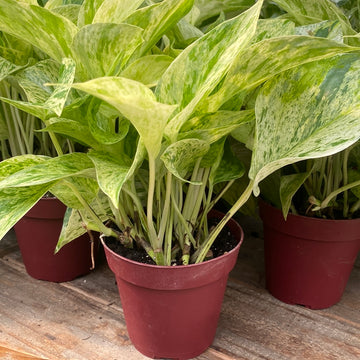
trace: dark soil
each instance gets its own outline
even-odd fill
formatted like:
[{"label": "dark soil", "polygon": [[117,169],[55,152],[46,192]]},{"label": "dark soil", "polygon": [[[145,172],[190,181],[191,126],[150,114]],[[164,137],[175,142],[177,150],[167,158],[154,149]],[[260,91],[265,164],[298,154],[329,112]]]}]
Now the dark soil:
[{"label": "dark soil", "polygon": [[[155,265],[155,263],[147,253],[144,249],[137,247],[134,242],[134,248],[127,248],[122,245],[119,241],[114,238],[105,238],[106,245],[113,251],[121,256],[129,259],[135,261],[142,263]],[[238,242],[233,236],[226,226],[219,235],[213,244],[211,248],[212,254],[213,254],[212,258],[218,257],[230,251],[235,248]],[[181,265],[181,261],[180,256],[177,260],[173,265]],[[212,226],[216,225],[215,219],[210,219],[209,222]]]}]

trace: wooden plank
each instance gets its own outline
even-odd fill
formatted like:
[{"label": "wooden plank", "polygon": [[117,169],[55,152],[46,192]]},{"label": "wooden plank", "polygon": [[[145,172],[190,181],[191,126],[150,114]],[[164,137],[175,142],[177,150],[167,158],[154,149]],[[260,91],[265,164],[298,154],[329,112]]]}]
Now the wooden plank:
[{"label": "wooden plank", "polygon": [[22,343],[27,352],[31,349],[35,349],[41,354],[45,354],[52,359],[99,360],[99,353],[103,359],[146,359],[140,356],[131,344],[127,334],[122,312],[114,307],[101,304],[93,303],[91,298],[88,300],[58,284],[49,283],[35,280],[13,269],[0,266],[0,343],[10,347],[14,344],[18,348],[17,344]]},{"label": "wooden plank", "polygon": [[41,357],[42,358],[25,353],[21,351],[18,351],[4,347],[0,345],[0,358],[4,360],[30,360],[42,360],[47,358]]},{"label": "wooden plank", "polygon": [[[341,302],[329,309],[318,311],[311,310],[298,306],[287,305],[273,298],[264,288],[263,241],[261,235],[261,226],[255,222],[246,227],[246,238],[239,255],[239,260],[229,280],[217,333],[213,346],[200,356],[196,360],[285,359],[331,359],[354,360],[360,358],[360,257],[352,274]],[[88,360],[126,359],[135,360],[146,359],[134,349],[128,338],[114,276],[108,268],[104,259],[100,260],[96,269],[88,275],[67,283],[57,284],[39,281],[30,278],[25,272],[20,253],[15,247],[0,259],[0,343],[8,347],[30,353],[36,356],[59,360],[65,359]]]}]

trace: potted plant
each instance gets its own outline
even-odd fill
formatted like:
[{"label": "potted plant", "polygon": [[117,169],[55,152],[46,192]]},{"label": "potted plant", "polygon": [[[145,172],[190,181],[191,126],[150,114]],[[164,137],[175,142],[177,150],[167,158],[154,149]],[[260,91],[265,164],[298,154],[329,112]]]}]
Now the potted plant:
[{"label": "potted plant", "polygon": [[[56,254],[54,253],[57,241],[59,237],[66,208],[58,199],[47,193],[35,206],[24,215],[14,227],[17,239],[27,273],[37,279],[60,282],[69,280],[89,272],[92,266],[91,245],[87,235],[82,236]],[[55,156],[57,149],[62,152],[68,152],[74,150],[74,144],[69,140],[44,132],[37,132],[44,127],[43,122],[38,118],[2,101],[0,113],[1,153],[2,159],[23,155],[34,154],[48,156]],[[31,97],[31,93],[25,83],[29,83],[34,76],[45,63],[39,59],[31,45],[8,34],[0,34],[2,44],[0,60],[2,64],[1,83],[1,97],[17,101]],[[52,79],[57,81],[59,69],[54,67],[47,73],[52,75]],[[32,237],[32,241],[29,241],[29,233]]]},{"label": "potted plant", "polygon": [[[245,100],[259,86],[278,74],[307,63],[358,51],[358,49],[326,39],[304,36],[294,36],[294,26],[287,20],[258,21],[262,4],[260,0],[256,5],[238,16],[223,22],[189,45],[182,51],[154,84],[144,83],[126,77],[131,66],[138,62],[130,58],[111,76],[92,77],[88,72],[89,81],[61,83],[56,89],[59,102],[64,105],[68,94],[75,97],[64,110],[59,118],[54,118],[46,125],[48,130],[78,139],[90,149],[87,153],[70,153],[53,158],[19,157],[3,161],[0,165],[0,193],[2,197],[0,226],[1,232],[16,221],[16,216],[33,203],[42,192],[52,188],[55,184],[63,186],[62,199],[67,204],[71,198],[75,206],[68,208],[58,248],[70,241],[86,228],[101,232],[110,267],[121,272],[117,277],[130,336],[136,347],[145,354],[155,357],[188,358],[200,353],[212,343],[228,273],[234,264],[241,241],[224,255],[205,261],[216,253],[213,244],[234,213],[247,201],[253,191],[258,195],[258,183],[274,171],[273,158],[261,160],[259,149],[255,148],[247,188],[226,215],[209,229],[210,209],[236,179],[244,174],[244,167],[233,154],[227,138],[237,129],[256,121],[256,127],[266,126],[260,108],[242,110]],[[121,244],[121,248],[139,248],[151,264],[141,264],[116,255],[109,247]],[[173,324],[169,321],[183,310],[178,301],[176,288],[185,283],[188,288],[185,303],[192,304],[179,323]],[[128,301],[124,294],[129,291],[134,292],[137,280],[142,286],[141,299],[145,301],[140,310],[126,309]],[[76,70],[76,55],[64,61],[63,73],[71,79]],[[89,66],[80,73],[98,70],[101,57],[93,56],[87,59]],[[150,13],[171,2],[166,1],[140,9],[137,15]],[[208,298],[213,298],[216,306],[209,315],[204,313]],[[202,288],[206,288],[206,302],[196,287],[195,279],[201,279]],[[143,326],[129,324],[132,313],[143,315],[138,319]],[[312,157],[320,156],[321,151],[312,147],[310,137],[308,144]],[[159,289],[154,301],[149,300],[150,288]],[[214,186],[222,182],[222,191],[214,197]],[[169,281],[158,280],[155,276],[163,271]],[[20,107],[33,109],[35,104],[15,103]],[[272,149],[273,142],[262,142],[267,150]],[[18,200],[20,193],[28,195],[26,202]],[[195,299],[190,300],[190,288],[195,289]],[[140,299],[130,301],[132,306],[140,306]],[[161,315],[155,314],[155,303],[160,306]],[[282,153],[278,153],[279,168],[283,163]],[[165,46],[151,50],[157,52],[169,49]],[[127,262],[130,270],[124,265],[118,265],[117,261]],[[204,338],[195,338],[189,328]],[[164,296],[170,296],[170,304],[163,301]],[[172,344],[169,350],[160,340]],[[183,2],[189,12],[191,2]],[[204,278],[210,279],[210,284],[205,287]],[[331,146],[331,141],[324,140],[324,145]],[[220,295],[215,295],[215,288],[220,288]],[[78,108],[87,110],[86,117]],[[193,319],[197,311],[201,319]],[[168,340],[172,332],[176,339]],[[147,331],[140,335],[140,327]],[[213,319],[211,330],[208,319]],[[200,271],[195,275],[190,274],[194,270]],[[143,68],[147,60],[141,59]],[[14,196],[10,207],[10,196]],[[291,157],[289,163],[297,160]],[[236,225],[236,232],[242,234]],[[214,270],[218,265],[222,270]],[[125,271],[126,279],[121,278]]]},{"label": "potted plant", "polygon": [[[326,60],[312,66],[285,74],[277,79],[270,91],[262,90],[259,101],[267,101],[266,110],[272,117],[267,119],[267,126],[273,126],[272,140],[279,139],[287,145],[281,145],[282,151],[292,157],[294,153],[300,161],[303,156],[297,156],[302,152],[305,156],[308,149],[295,150],[293,139],[300,140],[305,131],[311,131],[308,124],[313,119],[325,125],[313,138],[319,150],[322,146],[319,136],[333,140],[331,145],[322,150],[324,157],[305,160],[282,168],[262,185],[262,193],[267,202],[260,202],[260,214],[264,224],[266,276],[266,285],[272,295],[287,303],[303,305],[313,309],[326,308],[336,303],[340,300],[360,248],[359,190],[360,178],[358,158],[359,152],[359,123],[357,117],[359,95],[357,59],[351,56],[346,56],[335,59]],[[343,13],[329,2],[324,2],[327,16],[322,23],[305,26],[304,18],[314,18],[313,5],[306,1],[301,10],[288,2],[276,1],[283,7],[299,19],[302,31],[311,31],[321,36],[332,34],[328,32],[318,32],[319,26],[329,19],[339,18],[344,20],[335,23],[349,36],[354,32]],[[348,118],[349,122],[340,122],[336,125],[338,119]],[[328,119],[336,126],[326,126]],[[356,39],[344,37],[345,41],[356,41]],[[336,35],[340,41],[342,36]]]}]

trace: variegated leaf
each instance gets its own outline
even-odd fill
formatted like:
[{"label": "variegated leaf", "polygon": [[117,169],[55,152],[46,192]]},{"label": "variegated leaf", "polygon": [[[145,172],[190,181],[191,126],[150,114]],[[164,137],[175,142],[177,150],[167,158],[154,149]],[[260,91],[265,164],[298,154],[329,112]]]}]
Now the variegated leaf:
[{"label": "variegated leaf", "polygon": [[340,21],[344,32],[344,34],[350,35],[355,33],[351,26],[350,22],[343,12],[332,2],[328,0],[319,0],[315,1],[309,0],[275,0],[276,5],[277,4],[289,14],[294,21],[301,25],[304,25],[323,21],[324,20],[335,20]]},{"label": "variegated leaf", "polygon": [[135,50],[143,41],[142,34],[143,30],[136,26],[124,24],[99,23],[85,26],[75,35],[72,47],[77,60],[78,67],[85,76],[84,80],[87,80],[99,77],[113,75],[117,75],[127,62]]},{"label": "variegated leaf", "polygon": [[95,23],[115,23],[120,24],[125,19],[133,13],[143,2],[143,0],[124,0],[120,1],[116,0],[104,0],[96,12],[92,22]]},{"label": "variegated leaf", "polygon": [[66,178],[66,182],[61,181],[56,183],[55,185],[51,187],[51,193],[56,197],[63,203],[68,207],[75,209],[83,209],[84,207],[80,200],[78,199],[77,195],[71,190],[67,184],[70,183],[72,187],[76,188],[77,192],[88,204],[92,202],[95,198],[99,190],[99,186],[96,180],[91,178],[77,177],[70,177]]},{"label": "variegated leaf", "polygon": [[236,129],[244,123],[248,122],[254,118],[254,110],[245,110],[240,112],[230,111],[219,111],[211,114],[195,117],[186,122],[178,136],[179,139],[194,138],[200,139],[212,144]]},{"label": "variegated leaf", "polygon": [[196,18],[196,24],[200,25],[206,20],[218,16],[222,12],[226,13],[233,12],[242,12],[246,10],[252,6],[255,2],[255,0],[210,0],[212,1],[206,0],[195,0],[195,6],[198,10]]},{"label": "variegated leaf", "polygon": [[197,139],[184,139],[176,142],[172,144],[165,150],[161,156],[161,159],[164,163],[167,169],[173,174],[180,179],[187,182],[191,182],[186,179],[186,174],[192,170],[195,164],[196,160],[204,156],[208,152],[210,147],[208,143],[204,141]]},{"label": "variegated leaf", "polygon": [[290,36],[286,37],[268,39],[255,44],[240,53],[227,75],[219,91],[209,97],[203,105],[204,111],[213,111],[217,109],[239,92],[253,89],[277,74],[300,65],[336,56],[338,54],[357,51],[357,48],[350,47],[324,38],[313,38],[305,36]]},{"label": "variegated leaf", "polygon": [[145,157],[145,149],[142,143],[139,142],[133,161],[123,156],[120,158],[116,158],[115,156],[105,152],[97,151],[90,151],[89,156],[95,165],[97,180],[101,189],[110,199],[115,207],[118,208],[119,196],[124,183],[133,176],[134,172],[138,169]]},{"label": "variegated leaf", "polygon": [[300,188],[304,183],[311,173],[311,169],[310,171],[303,173],[299,173],[281,176],[279,192],[280,192],[280,198],[282,207],[282,211],[285,219],[287,218],[287,215],[291,206],[292,199],[295,194]]},{"label": "variegated leaf", "polygon": [[22,101],[14,100],[6,98],[0,97],[0,100],[13,106],[38,118],[44,120],[48,117],[48,110],[43,107],[45,106]]},{"label": "variegated leaf", "polygon": [[49,158],[45,156],[28,154],[28,155],[15,156],[1,162],[0,163],[0,180],[4,180],[9,176],[19,171],[37,164],[41,163],[46,162]]},{"label": "variegated leaf", "polygon": [[43,184],[35,186],[18,188],[2,189],[0,191],[0,239],[2,239],[11,228],[24,216],[51,187],[52,183]]},{"label": "variegated leaf", "polygon": [[60,68],[60,72],[58,82],[58,84],[55,89],[47,100],[44,104],[44,107],[50,111],[60,116],[67,100],[70,89],[69,84],[72,84],[74,80],[76,67],[75,63],[72,59],[66,58],[62,60],[62,65]]},{"label": "variegated leaf", "polygon": [[74,120],[61,118],[52,118],[48,120],[48,124],[45,128],[40,131],[44,132],[45,131],[57,133],[64,135],[68,138],[72,139],[80,143],[89,147],[95,148],[95,149],[100,147],[100,145],[92,135],[88,127]]},{"label": "variegated leaf", "polygon": [[[59,67],[57,63],[52,60],[46,60],[39,62],[35,65],[27,68],[17,73],[14,77],[24,91],[29,102],[1,98],[1,100],[8,103],[45,121],[51,116],[57,115],[61,115],[63,109],[65,105],[71,88],[69,86],[73,81],[75,74],[75,63],[70,59],[63,59],[63,65]],[[55,87],[51,86],[46,86],[47,83],[54,83],[59,81],[59,86]]]},{"label": "variegated leaf", "polygon": [[93,137],[101,144],[110,145],[115,144],[124,139],[128,132],[129,128],[129,121],[121,116],[118,111],[108,104],[98,99],[93,99],[89,106],[88,111],[88,127]]},{"label": "variegated leaf", "polygon": [[222,182],[226,182],[237,179],[243,176],[245,172],[245,167],[233,153],[229,143],[226,141],[224,144],[223,150],[220,152],[220,156],[219,163],[215,167],[211,169],[210,180],[214,185]]},{"label": "variegated leaf", "polygon": [[205,96],[210,94],[229,69],[233,61],[241,50],[244,49],[251,40],[255,32],[257,21],[260,11],[262,5],[262,1],[258,1],[258,3],[246,12],[235,18],[224,22],[186,48],[173,62],[163,76],[156,90],[156,92],[160,101],[171,104],[179,104],[181,112],[171,119],[166,129],[166,133],[170,138],[174,139],[182,126],[188,119],[197,105]]},{"label": "variegated leaf", "polygon": [[176,107],[157,102],[155,97],[151,90],[141,83],[125,78],[106,77],[96,79],[83,83],[73,84],[74,88],[84,91],[105,101],[120,111],[126,118],[130,120],[138,132],[150,156],[156,157],[160,150],[163,135],[163,131],[168,119]]},{"label": "variegated leaf", "polygon": [[33,47],[28,43],[10,35],[6,33],[0,33],[0,56],[12,63],[17,65],[22,66],[29,64],[29,60],[34,56],[33,51]]},{"label": "variegated leaf", "polygon": [[118,208],[119,198],[120,192],[124,183],[128,179],[128,175],[130,168],[130,164],[129,159],[117,158],[110,154],[105,152],[95,151],[91,151],[89,154],[90,159],[92,160],[95,166],[97,179],[99,185],[101,189],[110,199],[116,208]]},{"label": "variegated leaf", "polygon": [[91,24],[96,13],[99,8],[104,1],[105,0],[84,0],[81,6],[79,13],[78,20],[77,24],[80,28],[86,25]]},{"label": "variegated leaf", "polygon": [[51,12],[46,9],[39,6],[30,5],[14,0],[2,0],[0,3],[0,30],[26,41],[35,46],[60,63],[64,57],[68,57],[72,54],[69,47],[77,30],[76,26],[69,20],[63,17]]},{"label": "variegated leaf", "polygon": [[360,92],[359,88],[360,76],[360,62],[357,55],[349,54],[305,65],[300,68],[285,73],[266,83],[261,90],[256,100],[256,135],[251,168],[248,176],[255,181],[255,193],[258,193],[257,184],[268,175],[282,167],[300,160],[325,156],[339,152],[357,141],[360,137]]},{"label": "variegated leaf", "polygon": [[[90,230],[100,232],[93,220],[89,217],[85,211],[80,210],[80,211],[69,208],[66,211],[64,218],[63,225],[56,248],[55,252],[57,252],[65,245],[73,240],[77,238],[86,232],[84,225]],[[104,222],[109,219],[108,213],[110,213],[107,196],[101,196],[101,192],[98,197],[91,202],[89,204],[92,209],[102,222]]]},{"label": "variegated leaf", "polygon": [[0,58],[0,81],[1,81],[10,75],[24,68],[24,66],[18,66],[14,64],[3,58]]},{"label": "variegated leaf", "polygon": [[169,66],[174,59],[172,57],[165,55],[149,55],[140,58],[134,61],[121,72],[120,76],[126,78],[135,80],[140,82],[149,87],[152,87],[156,85],[163,74]]},{"label": "variegated leaf", "polygon": [[256,31],[252,43],[256,43],[263,40],[277,37],[295,35],[295,25],[292,21],[285,19],[277,18],[273,19],[269,19],[259,19],[258,21]]},{"label": "variegated leaf", "polygon": [[295,29],[295,35],[305,35],[325,38],[339,42],[343,43],[343,33],[341,25],[338,21],[323,21],[318,23],[301,26]]},{"label": "variegated leaf", "polygon": [[66,4],[68,5],[64,5],[56,7],[52,10],[53,12],[66,18],[76,25],[78,20],[79,13],[81,6],[80,4]]},{"label": "variegated leaf", "polygon": [[56,83],[59,77],[60,65],[56,62],[50,59],[45,59],[47,60],[40,61],[33,65],[18,72],[14,77],[15,79],[26,94],[27,101],[31,103],[40,104],[46,102],[49,97],[54,90],[54,86],[47,86],[44,84],[51,83]]},{"label": "variegated leaf", "polygon": [[161,2],[147,7],[141,8],[136,11],[124,20],[124,22],[140,27],[144,29],[143,36],[145,42],[136,52],[134,59],[138,58],[146,54],[161,38],[161,37],[185,15],[189,12],[193,5],[194,0],[165,0]]},{"label": "variegated leaf", "polygon": [[44,162],[27,167],[5,178],[0,181],[0,188],[19,187],[33,186],[53,182],[73,176],[95,177],[93,164],[86,154],[80,153],[72,153],[48,159]]},{"label": "variegated leaf", "polygon": [[[3,189],[0,190],[0,239],[2,239],[5,235],[32,207],[51,187],[53,183],[49,183],[36,186],[19,188]],[[0,181],[26,168],[46,161],[48,158],[44,156],[24,155],[23,156],[13,157],[3,161],[0,164]]]}]

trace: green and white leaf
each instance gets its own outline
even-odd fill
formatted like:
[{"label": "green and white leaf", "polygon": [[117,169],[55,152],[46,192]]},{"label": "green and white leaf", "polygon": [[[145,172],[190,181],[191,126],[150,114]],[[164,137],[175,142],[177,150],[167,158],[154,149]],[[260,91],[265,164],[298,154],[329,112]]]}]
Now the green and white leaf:
[{"label": "green and white leaf", "polygon": [[66,18],[76,25],[77,23],[81,6],[78,4],[66,4],[68,5],[64,5],[57,7],[55,7],[52,11],[57,14],[61,16]]},{"label": "green and white leaf", "polygon": [[197,138],[208,142],[209,144],[217,141],[230,133],[242,125],[254,119],[255,115],[253,110],[246,110],[237,112],[235,111],[221,111],[221,110],[214,113],[195,117],[187,121],[182,128],[178,138],[180,139],[191,138]]},{"label": "green and white leaf", "polygon": [[84,0],[81,6],[79,13],[78,20],[77,24],[80,28],[84,26],[92,23],[95,15],[97,11],[101,5],[104,1],[105,0]]},{"label": "green and white leaf", "polygon": [[286,165],[301,160],[331,155],[344,149],[356,142],[360,137],[360,94],[358,85],[360,81],[360,62],[357,55],[349,54],[305,65],[298,69],[289,71],[267,82],[261,90],[257,98],[255,110],[256,114],[256,133],[251,166],[249,176],[255,183],[254,192],[258,193],[257,184],[268,175]]},{"label": "green and white leaf", "polygon": [[[100,232],[100,231],[85,211],[80,211],[68,208],[65,213],[62,229],[59,238],[56,248],[56,252],[60,250],[63,246],[82,235],[86,232],[84,225],[90,230],[92,230]],[[110,218],[108,214],[110,212],[108,203],[107,202],[107,198],[100,193],[98,197],[91,202],[89,204],[91,208],[103,223]]]},{"label": "green and white leaf", "polygon": [[42,132],[47,131],[61,134],[84,145],[89,146],[96,149],[100,147],[100,145],[97,141],[92,135],[88,127],[74,120],[61,118],[52,118],[47,122],[48,124],[45,128],[41,130]]},{"label": "green and white leaf", "polygon": [[4,58],[0,57],[0,81],[4,80],[5,78],[14,73],[24,68],[24,66],[18,66],[10,62]]},{"label": "green and white leaf", "polygon": [[342,43],[343,41],[343,33],[341,25],[338,21],[323,21],[318,23],[301,26],[295,29],[295,35],[306,35],[310,36],[321,37],[336,41]]},{"label": "green and white leaf", "polygon": [[[59,199],[63,203],[68,207],[75,209],[83,209],[84,206],[73,191],[72,188],[76,188],[77,193],[87,202],[85,203],[91,203],[95,198],[99,190],[99,186],[96,180],[91,178],[79,177],[69,177],[64,181],[60,181],[55,184],[51,189],[51,193]],[[72,186],[71,190],[68,185],[69,182]]]},{"label": "green and white leaf", "polygon": [[288,175],[281,176],[279,192],[280,192],[280,198],[282,207],[282,211],[285,219],[286,219],[292,202],[292,198],[304,183],[307,179],[311,173],[311,169],[310,171],[303,173],[299,173]]},{"label": "green and white leaf", "polygon": [[155,97],[151,90],[141,83],[125,78],[107,77],[95,79],[84,83],[73,84],[74,88],[84,91],[105,101],[120,111],[126,118],[130,120],[138,132],[150,156],[156,157],[160,150],[164,129],[168,119],[177,106],[164,104],[157,102]]},{"label": "green and white leaf", "polygon": [[119,198],[121,190],[123,185],[129,177],[130,165],[129,159],[127,159],[116,157],[106,152],[95,151],[91,151],[89,154],[90,159],[92,160],[95,166],[96,172],[97,181],[101,189],[110,199],[115,207],[118,208],[119,206]]},{"label": "green and white leaf", "polygon": [[287,37],[268,39],[254,44],[239,54],[225,78],[223,83],[219,91],[209,97],[202,106],[203,111],[214,111],[229,100],[235,95],[243,91],[248,91],[255,88],[277,74],[301,65],[333,57],[339,54],[358,51],[357,48],[351,47],[323,38],[314,38],[306,36],[291,36]]},{"label": "green and white leaf", "polygon": [[277,18],[273,19],[259,19],[258,21],[256,31],[252,43],[260,42],[266,39],[274,38],[284,36],[290,36],[295,34],[295,25],[292,21],[285,19]]},{"label": "green and white leaf", "polygon": [[9,188],[0,190],[0,239],[2,239],[11,228],[26,214],[51,187],[52,183],[43,184],[35,186],[18,188]]},{"label": "green and white leaf", "polygon": [[355,33],[347,17],[334,3],[328,0],[319,0],[315,1],[309,0],[275,0],[274,2],[287,12],[294,21],[300,25],[305,25],[320,22],[324,20],[338,20],[341,24],[344,34],[351,35]]},{"label": "green and white leaf", "polygon": [[199,10],[196,11],[197,16],[195,17],[196,21],[194,24],[201,25],[204,21],[208,19],[213,18],[218,15],[222,12],[226,13],[235,12],[242,12],[248,9],[254,4],[255,0],[195,0],[195,8]]},{"label": "green and white leaf", "polygon": [[50,111],[55,113],[56,115],[60,116],[66,103],[69,94],[71,89],[68,85],[73,83],[75,76],[76,67],[75,63],[72,59],[66,58],[62,60],[62,65],[60,68],[60,72],[57,86],[50,96],[44,104],[44,107]]},{"label": "green and white leaf", "polygon": [[142,34],[143,30],[136,26],[125,24],[98,23],[85,26],[75,35],[72,47],[74,53],[77,60],[77,64],[82,74],[86,74],[84,80],[92,79],[104,76],[117,75],[124,67],[130,57],[143,41]]},{"label": "green and white leaf", "polygon": [[28,155],[15,156],[0,162],[0,181],[5,179],[11,175],[28,167],[45,162],[49,159],[49,157],[38,155],[26,154]]},{"label": "green and white leaf", "polygon": [[88,108],[88,127],[93,137],[101,144],[109,145],[117,143],[125,138],[128,132],[129,128],[129,121],[119,114],[119,111],[105,102],[98,99],[93,99]]},{"label": "green and white leaf", "polygon": [[245,168],[241,161],[236,157],[231,149],[229,142],[225,141],[222,151],[219,152],[219,160],[211,170],[209,181],[214,185],[222,182],[226,182],[237,179],[243,176],[245,172]]},{"label": "green and white leaf", "polygon": [[[53,183],[49,183],[31,187],[18,188],[2,189],[0,191],[0,239],[2,239],[5,235],[32,207],[51,187]],[[3,161],[0,164],[0,181],[7,179],[9,176],[34,165],[45,162],[48,158],[44,156],[24,155],[23,156],[13,157]]]},{"label": "green and white leaf", "polygon": [[39,6],[30,5],[14,0],[2,0],[0,3],[0,30],[28,42],[59,62],[65,57],[71,57],[71,51],[69,47],[76,32],[77,28],[71,21],[48,10]]},{"label": "green and white leaf", "polygon": [[203,98],[211,93],[219,82],[229,69],[233,61],[241,50],[245,48],[251,40],[255,32],[257,20],[261,9],[262,1],[258,1],[258,3],[246,12],[235,18],[227,21],[221,24],[186,48],[173,62],[163,76],[156,90],[159,101],[167,103],[180,105],[179,109],[181,112],[171,119],[166,129],[166,133],[171,139],[175,139],[181,127],[189,118],[197,105]]},{"label": "green and white leaf", "polygon": [[125,23],[131,24],[140,27],[144,30],[143,35],[144,43],[136,52],[134,59],[138,58],[144,55],[160,40],[162,36],[184,16],[189,12],[193,5],[194,0],[164,0],[162,2],[139,9],[124,20]]},{"label": "green and white leaf", "polygon": [[143,0],[120,0],[122,1],[114,0],[104,0],[96,12],[92,22],[95,23],[115,23],[119,24],[123,22],[129,16],[143,3]]},{"label": "green and white leaf", "polygon": [[[29,102],[14,100],[6,98],[1,98],[1,100],[35,116],[45,121],[50,117],[56,115],[61,115],[71,89],[68,84],[71,84],[75,75],[75,63],[70,59],[63,59],[63,65],[59,67],[57,63],[52,60],[47,60],[39,62],[35,65],[21,71],[14,76],[16,80],[24,91]],[[45,85],[48,83],[54,83],[59,81],[59,85],[55,87]]]},{"label": "green and white leaf", "polygon": [[174,58],[166,55],[148,55],[140,58],[134,61],[121,72],[120,76],[130,79],[138,81],[149,87],[152,87],[156,85],[163,74],[170,65]]},{"label": "green and white leaf", "polygon": [[61,65],[55,61],[50,59],[45,59],[47,60],[40,61],[35,64],[20,71],[14,76],[14,78],[25,93],[28,102],[38,104],[45,103],[51,95],[55,88],[52,86],[47,86],[44,84],[53,83],[57,83],[59,75]]},{"label": "green and white leaf", "polygon": [[202,157],[209,151],[210,147],[208,143],[202,140],[196,139],[184,139],[172,144],[165,150],[161,156],[161,159],[164,163],[167,169],[174,175],[180,179],[184,181],[193,183],[197,185],[197,182],[192,182],[186,179],[186,175],[192,170],[195,164],[196,160]]},{"label": "green and white leaf", "polygon": [[80,153],[72,153],[53,158],[49,158],[44,162],[27,167],[5,178],[0,181],[0,188],[19,187],[33,186],[53,182],[73,176],[94,177],[93,164],[86,154]]}]

